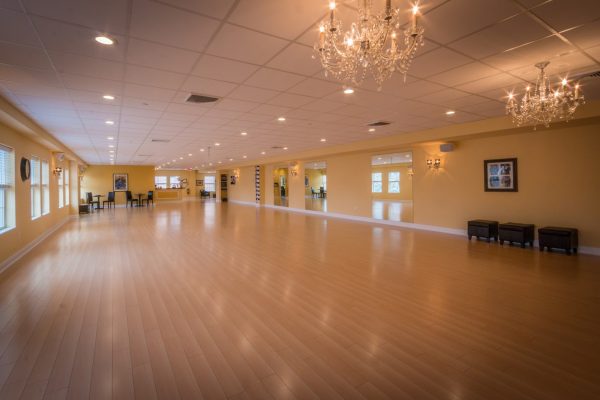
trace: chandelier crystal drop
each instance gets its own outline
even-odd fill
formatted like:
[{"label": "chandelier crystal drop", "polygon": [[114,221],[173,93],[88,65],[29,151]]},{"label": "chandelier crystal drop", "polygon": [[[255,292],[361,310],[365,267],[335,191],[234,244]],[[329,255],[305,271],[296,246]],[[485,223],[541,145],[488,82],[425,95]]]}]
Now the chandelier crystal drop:
[{"label": "chandelier crystal drop", "polygon": [[419,7],[415,4],[412,8],[412,17],[407,29],[401,30],[403,12],[391,6],[391,0],[386,0],[385,10],[380,15],[372,14],[372,0],[358,0],[358,21],[352,23],[349,30],[342,31],[342,22],[338,19],[335,1],[330,1],[329,6],[330,10],[329,17],[322,22],[319,28],[319,34],[318,41],[314,47],[316,55],[320,60],[326,75],[330,74],[335,78],[349,85],[358,86],[364,81],[368,74],[372,75],[380,90],[384,81],[392,76],[395,71],[406,74],[417,51],[424,43],[424,28],[418,24]]},{"label": "chandelier crystal drop", "polygon": [[565,77],[553,90],[545,69],[550,63],[546,61],[535,65],[539,70],[536,84],[534,89],[527,85],[526,91],[519,102],[513,92],[509,93],[506,109],[507,114],[511,116],[513,121],[517,126],[528,125],[533,125],[535,130],[538,125],[542,124],[546,127],[549,127],[551,122],[557,120],[569,121],[573,116],[577,108],[585,103],[583,94],[580,86],[577,82],[573,88]]}]

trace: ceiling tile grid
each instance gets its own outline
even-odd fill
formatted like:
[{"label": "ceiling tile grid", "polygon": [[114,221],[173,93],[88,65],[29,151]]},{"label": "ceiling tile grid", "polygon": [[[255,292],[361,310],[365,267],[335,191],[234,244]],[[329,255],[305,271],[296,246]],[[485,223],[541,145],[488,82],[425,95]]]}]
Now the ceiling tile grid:
[{"label": "ceiling tile grid", "polygon": [[[327,15],[327,0],[130,0],[59,0],[23,0],[0,2],[0,88],[3,95],[91,164],[115,162],[160,165],[170,161],[169,167],[195,167],[210,162],[221,167],[241,159],[252,161],[285,151],[272,146],[288,147],[290,153],[326,146],[504,115],[504,98],[508,89],[517,91],[535,78],[535,62],[550,59],[549,73],[563,75],[600,70],[600,2],[593,0],[422,0],[426,44],[419,52],[407,76],[396,74],[379,90],[373,81],[368,80],[351,95],[342,94],[342,84],[327,78],[312,52],[319,21]],[[338,10],[346,28],[357,16],[353,1],[343,1]],[[185,102],[190,93],[219,97],[217,103],[193,104]],[[600,84],[583,81],[586,98],[600,98]],[[93,38],[102,33],[117,40],[113,47],[99,46]],[[367,122],[389,120],[391,125],[368,132]],[[450,109],[457,111],[451,118],[444,114]],[[373,1],[380,9],[384,1]]]}]

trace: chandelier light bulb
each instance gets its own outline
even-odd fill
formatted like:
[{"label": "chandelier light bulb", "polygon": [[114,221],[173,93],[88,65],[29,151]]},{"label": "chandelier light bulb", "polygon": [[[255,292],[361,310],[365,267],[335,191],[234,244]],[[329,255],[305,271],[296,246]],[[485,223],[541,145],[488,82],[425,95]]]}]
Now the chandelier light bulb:
[{"label": "chandelier light bulb", "polygon": [[335,1],[330,1],[329,4],[329,9],[333,11],[334,9],[335,11],[336,5]]},{"label": "chandelier light bulb", "polygon": [[566,86],[567,84],[568,83],[566,78],[563,78],[561,84],[562,82],[562,86]]},{"label": "chandelier light bulb", "polygon": [[419,11],[419,7],[418,4],[414,4],[412,8],[412,13],[413,15],[417,15]]}]

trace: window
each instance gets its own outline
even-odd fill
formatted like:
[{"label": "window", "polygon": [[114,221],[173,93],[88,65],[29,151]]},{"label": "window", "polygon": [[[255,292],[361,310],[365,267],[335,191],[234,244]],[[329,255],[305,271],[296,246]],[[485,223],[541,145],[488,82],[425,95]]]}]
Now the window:
[{"label": "window", "polygon": [[70,183],[69,178],[70,174],[69,173],[69,169],[68,164],[64,169],[62,174],[60,175],[64,175],[64,204],[69,207],[70,201]]},{"label": "window", "polygon": [[41,216],[41,191],[40,166],[40,162],[39,158],[32,156],[30,163],[30,183],[31,205],[31,218],[35,219]]},{"label": "window", "polygon": [[64,205],[64,177],[62,173],[58,175],[58,198],[59,196],[58,203],[58,207],[63,209]]},{"label": "window", "polygon": [[400,172],[393,171],[395,172],[389,172],[388,175],[388,193],[400,193]]},{"label": "window", "polygon": [[327,176],[325,175],[323,175],[322,178],[323,187],[326,192],[327,189]]},{"label": "window", "polygon": [[170,188],[179,188],[180,186],[180,180],[178,176],[171,176],[169,180],[170,182]]},{"label": "window", "polygon": [[215,176],[205,176],[204,183],[204,190],[208,192],[214,192],[216,191],[215,184]]},{"label": "window", "polygon": [[50,194],[49,185],[49,166],[48,161],[42,161],[41,166],[41,176],[42,198],[41,202],[42,206],[42,215],[47,215],[50,211],[50,199],[49,192]]},{"label": "window", "polygon": [[379,173],[372,173],[372,193],[382,193],[382,173],[378,172]]},{"label": "window", "polygon": [[14,193],[15,180],[14,163],[14,153],[13,149],[0,145],[0,233],[15,227],[15,216]]},{"label": "window", "polygon": [[166,189],[167,187],[167,177],[165,176],[155,176],[155,188],[158,189]]}]

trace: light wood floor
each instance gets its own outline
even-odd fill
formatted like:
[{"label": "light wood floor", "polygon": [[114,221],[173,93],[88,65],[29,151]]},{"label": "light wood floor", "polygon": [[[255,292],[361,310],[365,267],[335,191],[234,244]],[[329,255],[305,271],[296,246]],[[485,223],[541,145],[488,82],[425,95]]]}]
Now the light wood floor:
[{"label": "light wood floor", "polygon": [[410,200],[402,200],[398,201],[392,200],[372,200],[372,217],[375,219],[404,222],[413,223],[413,202]]},{"label": "light wood floor", "polygon": [[120,209],[93,214],[69,223],[0,277],[0,399],[116,398],[121,399],[226,399],[340,399],[600,399],[600,259],[582,255],[571,257],[466,240],[462,237],[384,227],[231,204],[185,202],[158,205],[153,209]]}]

